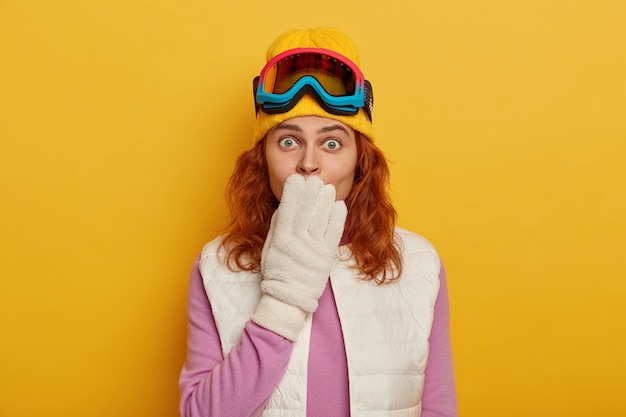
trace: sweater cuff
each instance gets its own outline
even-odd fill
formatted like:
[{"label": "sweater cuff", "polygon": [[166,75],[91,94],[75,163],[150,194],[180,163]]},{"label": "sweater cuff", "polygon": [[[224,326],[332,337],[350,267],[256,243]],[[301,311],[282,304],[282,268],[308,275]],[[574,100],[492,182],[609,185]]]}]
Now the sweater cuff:
[{"label": "sweater cuff", "polygon": [[251,319],[253,321],[259,325],[280,335],[292,341],[297,339],[303,327],[307,317],[307,313],[300,309],[275,298],[267,294],[263,294]]}]

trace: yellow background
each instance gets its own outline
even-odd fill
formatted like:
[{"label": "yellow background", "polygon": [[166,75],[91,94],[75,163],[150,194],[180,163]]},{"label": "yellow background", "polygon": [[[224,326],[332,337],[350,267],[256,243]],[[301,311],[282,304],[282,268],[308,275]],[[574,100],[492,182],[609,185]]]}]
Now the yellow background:
[{"label": "yellow background", "polygon": [[624,416],[626,294],[626,170],[626,3],[622,0],[556,1],[284,1],[59,1],[0,1],[0,417],[177,416],[177,380],[185,349],[185,309],[188,272],[203,243],[216,236],[226,217],[223,189],[237,155],[249,146],[254,116],[250,81],[263,64],[266,46],[285,29],[323,25],[339,26],[355,40],[361,52],[361,67],[374,86],[377,142],[391,160],[393,192],[402,225],[425,235],[437,246],[447,266],[452,312],[452,332],[460,413],[463,417]]}]

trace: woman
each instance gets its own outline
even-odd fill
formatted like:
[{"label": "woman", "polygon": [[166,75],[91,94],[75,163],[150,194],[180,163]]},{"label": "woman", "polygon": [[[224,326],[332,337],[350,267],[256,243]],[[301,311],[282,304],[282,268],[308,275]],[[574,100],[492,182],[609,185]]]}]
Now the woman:
[{"label": "woman", "polygon": [[187,358],[180,377],[181,416],[424,416],[457,416],[456,400],[449,335],[449,317],[445,273],[435,250],[424,238],[395,226],[396,214],[386,191],[389,171],[383,155],[373,142],[371,88],[358,67],[358,55],[352,40],[333,28],[290,31],[278,37],[268,49],[268,62],[254,82],[257,111],[253,148],[240,156],[226,191],[232,220],[225,234],[205,246],[191,273],[188,311],[189,325]]}]

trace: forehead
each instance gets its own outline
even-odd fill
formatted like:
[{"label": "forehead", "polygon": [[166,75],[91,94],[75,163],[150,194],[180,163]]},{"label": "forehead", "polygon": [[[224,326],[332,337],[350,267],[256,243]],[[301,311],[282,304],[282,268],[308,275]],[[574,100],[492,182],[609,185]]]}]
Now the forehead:
[{"label": "forehead", "polygon": [[339,121],[329,118],[317,116],[300,116],[286,120],[275,126],[272,130],[289,130],[305,132],[317,132],[338,131],[342,131],[351,136],[355,135],[353,129],[347,125]]}]

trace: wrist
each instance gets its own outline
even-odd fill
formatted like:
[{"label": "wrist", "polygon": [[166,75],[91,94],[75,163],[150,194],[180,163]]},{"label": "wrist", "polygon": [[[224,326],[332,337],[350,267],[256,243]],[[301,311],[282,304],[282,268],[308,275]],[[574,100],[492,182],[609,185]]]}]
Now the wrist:
[{"label": "wrist", "polygon": [[306,312],[299,308],[287,303],[268,294],[263,294],[251,319],[253,321],[259,325],[292,341],[296,340],[302,329],[309,313]]}]

